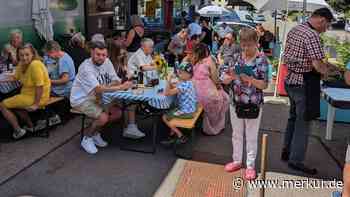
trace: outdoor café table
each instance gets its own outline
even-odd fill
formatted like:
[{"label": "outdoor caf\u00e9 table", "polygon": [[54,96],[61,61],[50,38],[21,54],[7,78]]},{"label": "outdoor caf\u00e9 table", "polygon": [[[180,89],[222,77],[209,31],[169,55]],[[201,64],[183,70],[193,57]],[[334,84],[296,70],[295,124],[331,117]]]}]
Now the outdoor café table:
[{"label": "outdoor caf\u00e9 table", "polygon": [[[10,82],[0,82],[0,91],[2,94],[6,94],[11,92],[16,89],[20,87],[20,82],[18,81],[14,81]],[[0,74],[0,81],[8,79],[8,76],[12,74],[11,73],[7,73],[5,72]]]},{"label": "outdoor caf\u00e9 table", "polygon": [[338,88],[323,88],[322,91],[324,97],[328,104],[327,123],[326,136],[326,140],[331,140],[332,138],[332,132],[335,115],[335,109],[337,108],[346,109],[350,109],[350,89]]},{"label": "outdoor caf\u00e9 table", "polygon": [[[107,104],[112,102],[117,101],[122,102],[128,104],[141,104],[145,106],[149,106],[150,111],[144,109],[142,113],[145,113],[146,118],[152,118],[153,122],[152,141],[153,144],[152,151],[148,151],[131,149],[126,149],[134,151],[149,153],[155,153],[156,149],[156,139],[158,123],[160,121],[160,117],[165,109],[169,109],[174,100],[175,96],[165,96],[161,94],[157,91],[161,89],[165,90],[166,82],[165,80],[160,80],[158,85],[154,87],[146,87],[141,89],[144,90],[138,93],[136,92],[140,90],[119,91],[106,93],[103,94],[103,103]],[[122,148],[125,149],[127,148]]]}]

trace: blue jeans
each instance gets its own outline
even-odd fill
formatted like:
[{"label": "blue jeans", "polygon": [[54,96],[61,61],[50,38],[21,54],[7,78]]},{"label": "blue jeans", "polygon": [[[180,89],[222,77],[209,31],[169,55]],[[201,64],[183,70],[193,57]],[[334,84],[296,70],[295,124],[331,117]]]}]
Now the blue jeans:
[{"label": "blue jeans", "polygon": [[289,160],[290,163],[301,163],[304,161],[308,143],[309,133],[309,128],[310,122],[304,120],[304,114],[306,106],[306,101],[305,88],[302,86],[292,86],[286,84],[285,88],[287,93],[290,100],[290,111],[286,131],[284,138],[284,148],[290,151]]}]

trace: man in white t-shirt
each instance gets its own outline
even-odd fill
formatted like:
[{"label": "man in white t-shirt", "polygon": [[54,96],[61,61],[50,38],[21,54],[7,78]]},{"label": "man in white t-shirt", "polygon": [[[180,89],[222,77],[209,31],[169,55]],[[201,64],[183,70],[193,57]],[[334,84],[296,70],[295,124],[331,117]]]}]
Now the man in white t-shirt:
[{"label": "man in white t-shirt", "polygon": [[85,151],[91,154],[95,154],[99,150],[95,147],[106,147],[107,143],[101,137],[99,131],[107,122],[115,121],[121,117],[121,110],[117,107],[112,105],[106,106],[102,106],[102,94],[105,92],[111,92],[121,90],[126,90],[132,87],[132,83],[128,81],[122,84],[119,82],[121,81],[118,77],[111,62],[107,57],[107,49],[104,43],[100,42],[94,42],[91,51],[91,58],[87,59],[80,65],[78,73],[73,83],[70,98],[71,106],[76,110],[80,111],[88,117],[94,119],[93,122],[89,128],[85,129],[84,136],[81,142],[81,145]]}]

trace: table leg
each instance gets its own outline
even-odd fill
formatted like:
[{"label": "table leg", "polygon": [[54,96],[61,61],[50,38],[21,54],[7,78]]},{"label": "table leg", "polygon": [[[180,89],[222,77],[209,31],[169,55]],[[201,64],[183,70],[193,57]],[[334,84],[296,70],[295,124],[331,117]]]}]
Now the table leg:
[{"label": "table leg", "polygon": [[332,140],[332,131],[334,122],[335,114],[335,107],[334,107],[330,104],[328,104],[327,122],[326,136],[326,140]]}]

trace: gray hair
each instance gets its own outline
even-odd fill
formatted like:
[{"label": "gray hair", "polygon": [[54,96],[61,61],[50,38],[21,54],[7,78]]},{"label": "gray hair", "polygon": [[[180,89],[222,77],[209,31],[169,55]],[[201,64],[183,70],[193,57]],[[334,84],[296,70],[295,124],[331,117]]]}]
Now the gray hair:
[{"label": "gray hair", "polygon": [[79,45],[80,45],[84,44],[86,39],[85,38],[81,32],[79,32],[75,34],[74,35],[71,39],[70,42],[70,44],[74,46]]},{"label": "gray hair", "polygon": [[142,46],[146,46],[144,45],[152,46],[153,48],[154,44],[154,41],[152,39],[148,38],[144,38],[143,40],[142,38],[141,45]]},{"label": "gray hair", "polygon": [[44,49],[45,52],[56,51],[61,51],[61,47],[58,42],[57,42],[53,40],[49,41],[48,41],[45,46]]},{"label": "gray hair", "polygon": [[104,34],[96,33],[98,34],[94,34],[91,39],[91,42],[101,42],[105,44],[106,44],[105,39],[103,35]]},{"label": "gray hair", "polygon": [[22,39],[23,37],[23,32],[19,29],[13,29],[12,31],[11,29],[9,36],[10,34],[10,40],[12,40],[15,35],[19,35]]}]

